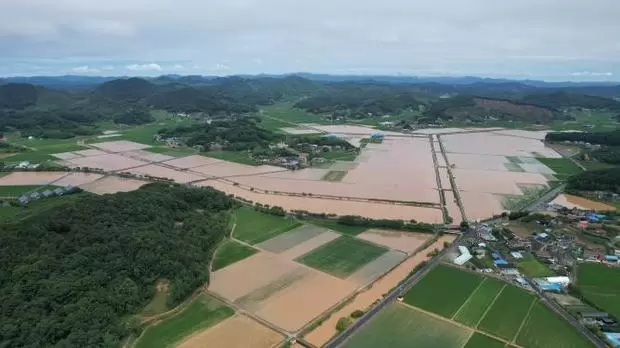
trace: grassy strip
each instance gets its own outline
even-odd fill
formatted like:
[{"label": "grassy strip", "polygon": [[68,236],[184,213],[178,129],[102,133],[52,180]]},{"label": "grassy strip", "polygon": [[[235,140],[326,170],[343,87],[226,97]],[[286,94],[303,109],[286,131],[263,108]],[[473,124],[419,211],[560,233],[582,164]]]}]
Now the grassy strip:
[{"label": "grassy strip", "polygon": [[212,271],[216,271],[234,263],[244,259],[259,252],[255,249],[239,243],[233,240],[226,240],[217,250],[213,260],[212,267]]}]

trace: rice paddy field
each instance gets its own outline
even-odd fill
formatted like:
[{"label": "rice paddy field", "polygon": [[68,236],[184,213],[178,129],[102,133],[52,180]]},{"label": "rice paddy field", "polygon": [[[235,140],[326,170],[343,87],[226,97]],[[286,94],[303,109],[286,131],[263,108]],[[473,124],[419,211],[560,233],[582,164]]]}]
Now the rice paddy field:
[{"label": "rice paddy field", "polygon": [[328,273],[340,278],[347,277],[366,264],[386,253],[387,249],[378,246],[359,239],[343,236],[308,253],[297,259],[301,263],[324,272]]},{"label": "rice paddy field", "polygon": [[238,209],[235,213],[235,226],[233,234],[234,238],[241,240],[249,244],[256,244],[262,242],[300,226],[302,224],[297,221],[259,212],[249,207],[245,206]]},{"label": "rice paddy field", "polygon": [[215,299],[207,295],[202,294],[198,297],[178,314],[159,322],[147,328],[137,340],[134,345],[135,348],[146,348],[169,347],[179,342],[188,336],[203,329],[213,326],[234,314],[234,310]]},{"label": "rice paddy field", "polygon": [[[461,306],[478,286],[484,277],[473,273],[465,272],[449,266],[439,265],[430,272],[415,285],[404,297],[404,302],[413,306],[450,318],[456,313]],[[453,285],[458,283],[458,287]]]},{"label": "rice paddy field", "polygon": [[620,269],[597,263],[582,263],[578,265],[577,278],[577,284],[584,297],[601,309],[608,312],[616,318],[620,318]]},{"label": "rice paddy field", "polygon": [[343,347],[352,348],[373,348],[380,347],[403,348],[416,347],[461,348],[467,343],[472,331],[431,316],[417,310],[398,303],[394,303],[387,307],[376,316],[361,330],[345,343]]},{"label": "rice paddy field", "polygon": [[[539,301],[534,294],[498,279],[486,277],[449,266],[441,265],[428,272],[404,297],[404,304],[413,308],[419,308],[424,315],[436,317],[459,328],[470,330],[471,335],[465,347],[509,347],[516,346],[541,348],[546,347],[592,347],[591,343],[570,325]],[[411,337],[415,337],[418,333],[412,332]]]},{"label": "rice paddy field", "polygon": [[214,256],[212,264],[212,271],[216,271],[229,265],[244,259],[258,252],[258,250],[248,246],[242,244],[236,241],[232,240],[226,240],[217,250]]}]

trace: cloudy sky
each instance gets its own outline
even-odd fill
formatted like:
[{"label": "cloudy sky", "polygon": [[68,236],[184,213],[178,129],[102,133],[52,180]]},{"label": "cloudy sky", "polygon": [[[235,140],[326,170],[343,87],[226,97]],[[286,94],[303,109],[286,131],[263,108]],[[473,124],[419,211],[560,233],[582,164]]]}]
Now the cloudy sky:
[{"label": "cloudy sky", "polygon": [[0,0],[0,76],[25,75],[159,75],[168,73],[214,75],[300,72],[343,74],[465,75],[556,80],[620,80],[620,0],[125,0]]}]

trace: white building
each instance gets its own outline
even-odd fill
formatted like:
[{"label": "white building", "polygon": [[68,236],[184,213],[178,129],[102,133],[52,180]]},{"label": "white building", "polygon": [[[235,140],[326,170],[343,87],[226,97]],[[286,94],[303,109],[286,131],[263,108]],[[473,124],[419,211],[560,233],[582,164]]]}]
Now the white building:
[{"label": "white building", "polygon": [[460,256],[456,257],[453,262],[458,265],[462,265],[464,264],[472,258],[472,256],[467,247],[463,246],[458,246],[459,252],[460,250]]}]

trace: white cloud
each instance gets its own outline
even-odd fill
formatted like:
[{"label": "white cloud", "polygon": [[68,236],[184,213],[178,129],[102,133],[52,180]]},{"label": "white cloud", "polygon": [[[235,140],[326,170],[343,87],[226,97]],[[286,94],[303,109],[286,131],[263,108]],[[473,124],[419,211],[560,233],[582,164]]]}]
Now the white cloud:
[{"label": "white cloud", "polygon": [[91,68],[87,65],[82,66],[76,67],[72,69],[72,72],[80,74],[96,74],[101,72],[101,70],[96,68]]},{"label": "white cloud", "polygon": [[149,63],[147,64],[134,64],[128,65],[127,64],[126,69],[133,71],[163,71],[162,67],[158,64],[154,63]]},{"label": "white cloud", "polygon": [[210,69],[210,70],[217,71],[228,71],[233,70],[228,65],[222,64],[217,64]]},{"label": "white cloud", "polygon": [[610,77],[608,76],[613,76],[613,73],[611,72],[594,72],[586,71],[583,71],[579,72],[575,72],[571,73],[571,76],[585,76],[600,77],[605,76]]},{"label": "white cloud", "polygon": [[183,70],[186,68],[182,65],[180,64],[176,64],[171,68],[174,70]]}]

